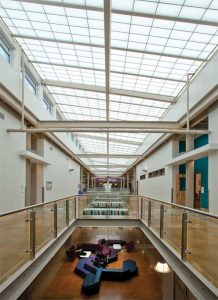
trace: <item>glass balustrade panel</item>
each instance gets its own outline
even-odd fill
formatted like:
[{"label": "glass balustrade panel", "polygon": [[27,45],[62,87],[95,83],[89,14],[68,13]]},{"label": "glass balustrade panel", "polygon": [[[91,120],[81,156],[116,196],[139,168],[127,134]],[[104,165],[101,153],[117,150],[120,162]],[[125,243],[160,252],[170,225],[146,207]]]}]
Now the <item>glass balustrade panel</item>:
[{"label": "glass balustrade panel", "polygon": [[138,215],[139,208],[139,204],[138,197],[134,195],[130,195],[132,196],[129,196],[129,218],[132,219],[137,219],[139,216],[138,217],[139,213]]},{"label": "glass balustrade panel", "polygon": [[64,199],[62,200],[57,202],[57,231],[58,233],[62,231],[66,226],[66,200]]},{"label": "glass balustrade panel", "polygon": [[53,208],[54,208],[53,204],[44,204],[44,205],[34,208],[36,221],[35,219],[36,243],[36,252],[38,251],[50,241],[54,238],[54,213]]},{"label": "glass balustrade panel", "polygon": [[218,219],[207,216],[205,216],[195,213],[188,213],[187,243],[187,248],[188,252],[187,257],[187,261],[205,277],[218,289]]},{"label": "glass balustrade panel", "polygon": [[75,219],[76,219],[76,197],[72,197],[70,198],[69,199],[69,220],[71,221]]},{"label": "glass balustrade panel", "polygon": [[185,210],[176,207],[165,204],[164,205],[164,211],[165,209],[164,216],[164,220],[163,237],[177,252],[181,253],[181,248],[182,228],[182,215],[184,211]]},{"label": "glass balustrade panel", "polygon": [[29,260],[30,255],[28,251],[30,248],[30,224],[29,220],[30,218],[29,214],[29,210],[27,211],[23,211],[4,216],[1,217],[0,222],[0,283],[4,281],[8,278]]},{"label": "glass balustrade panel", "polygon": [[146,223],[144,224],[148,224],[148,200],[147,200],[143,198],[142,197],[141,208],[141,212],[142,220]]},{"label": "glass balustrade panel", "polygon": [[161,203],[153,201],[151,201],[151,223],[150,227],[159,235],[160,231],[160,209]]}]

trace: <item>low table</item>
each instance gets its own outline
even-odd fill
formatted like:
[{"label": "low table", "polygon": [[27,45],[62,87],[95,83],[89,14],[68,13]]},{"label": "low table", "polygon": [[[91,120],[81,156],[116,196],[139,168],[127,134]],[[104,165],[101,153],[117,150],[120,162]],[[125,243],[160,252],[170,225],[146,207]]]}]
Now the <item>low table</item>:
[{"label": "low table", "polygon": [[113,244],[112,248],[113,246],[113,249],[117,250],[121,250],[122,248],[120,244]]},{"label": "low table", "polygon": [[82,251],[86,253],[82,255],[78,255],[81,257],[79,258],[85,258],[90,256],[92,252],[90,251]]}]

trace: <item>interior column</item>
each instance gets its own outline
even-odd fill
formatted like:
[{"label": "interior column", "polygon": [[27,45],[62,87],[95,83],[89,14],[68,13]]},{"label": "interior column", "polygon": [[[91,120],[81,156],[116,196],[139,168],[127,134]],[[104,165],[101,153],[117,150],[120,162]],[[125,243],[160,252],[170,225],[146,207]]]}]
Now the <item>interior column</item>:
[{"label": "interior column", "polygon": [[[194,161],[192,160],[186,162],[186,206],[193,208],[194,206]],[[192,135],[186,135],[186,152],[190,151],[194,149],[194,136]]]}]

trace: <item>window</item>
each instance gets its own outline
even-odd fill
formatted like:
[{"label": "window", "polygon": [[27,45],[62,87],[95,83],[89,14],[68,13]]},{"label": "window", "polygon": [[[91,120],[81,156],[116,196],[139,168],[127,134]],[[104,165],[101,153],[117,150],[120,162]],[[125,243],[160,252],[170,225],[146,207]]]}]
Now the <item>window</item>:
[{"label": "window", "polygon": [[165,168],[160,169],[149,173],[148,174],[148,178],[156,177],[160,176],[164,176],[165,174]]},{"label": "window", "polygon": [[36,84],[34,80],[30,74],[25,70],[25,81],[27,85],[34,94],[35,96],[36,94]]},{"label": "window", "polygon": [[11,53],[10,49],[4,40],[0,37],[0,54],[9,64],[10,62],[11,57]]},{"label": "window", "polygon": [[50,101],[48,100],[46,96],[44,96],[43,99],[43,105],[47,111],[51,114],[52,114],[52,105]]},{"label": "window", "polygon": [[57,120],[62,120],[62,118],[59,112],[56,112],[56,116]]},{"label": "window", "polygon": [[146,175],[144,174],[140,176],[140,180],[142,180],[146,179]]}]

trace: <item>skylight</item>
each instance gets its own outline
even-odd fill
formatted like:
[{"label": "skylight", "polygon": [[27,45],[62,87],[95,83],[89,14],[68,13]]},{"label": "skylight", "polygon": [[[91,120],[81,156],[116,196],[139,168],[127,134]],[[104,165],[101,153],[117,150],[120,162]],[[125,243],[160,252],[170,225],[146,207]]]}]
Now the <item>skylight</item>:
[{"label": "skylight", "polygon": [[[203,66],[209,56],[214,52],[218,42],[218,5],[217,0],[206,0],[202,1],[192,0],[151,0],[147,1],[137,0],[112,0],[112,12],[104,11],[104,0],[43,0],[39,1],[33,0],[18,1],[2,0],[0,4],[0,16],[27,55],[28,59],[34,66],[66,120],[107,121],[107,106],[109,117],[108,121],[156,121],[160,120],[172,104],[185,85],[187,73],[194,73]],[[90,153],[111,154],[132,154],[140,152],[140,146],[148,134],[116,133],[90,133],[75,133],[86,154]],[[110,72],[105,66],[106,46],[105,39],[108,28],[104,28],[104,16],[111,16],[110,67]],[[132,159],[109,158],[92,158],[93,165],[117,164],[124,165],[132,164]],[[109,90],[106,94],[106,86],[107,78],[110,83]],[[126,167],[116,169],[122,174]]]}]

